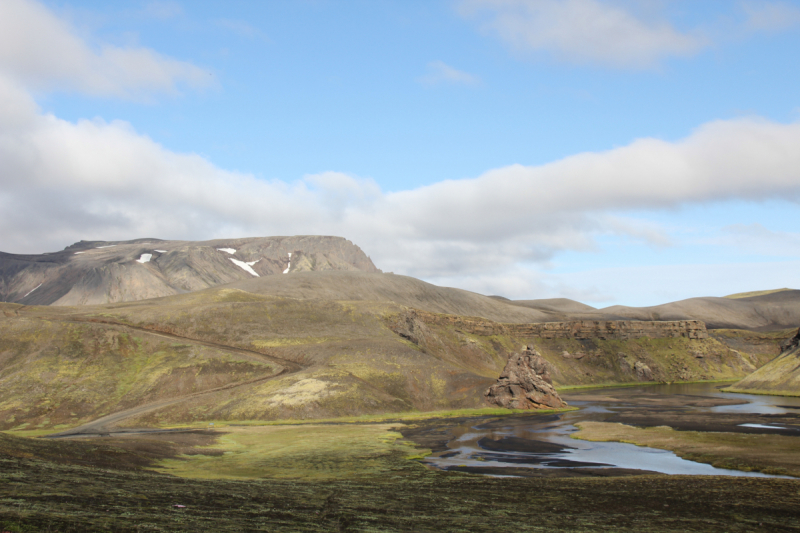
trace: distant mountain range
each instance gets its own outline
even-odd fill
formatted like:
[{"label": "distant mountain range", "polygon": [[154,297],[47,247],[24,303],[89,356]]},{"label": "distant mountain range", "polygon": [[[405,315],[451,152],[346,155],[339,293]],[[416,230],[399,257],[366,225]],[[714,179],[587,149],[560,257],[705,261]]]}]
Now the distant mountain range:
[{"label": "distant mountain range", "polygon": [[507,323],[553,322],[579,320],[701,320],[711,329],[729,328],[768,331],[797,327],[800,323],[800,291],[787,289],[739,294],[732,297],[700,297],[649,307],[614,306],[598,309],[570,299],[512,300],[498,296],[486,296],[463,290],[436,286],[411,277],[382,273],[358,246],[343,238],[330,236],[294,236],[212,240],[195,242],[140,239],[129,241],[81,241],[60,252],[37,255],[0,254],[0,301],[34,305],[91,305],[140,300],[191,292],[226,285],[253,293],[304,299],[361,300],[391,302],[431,312],[480,317]]},{"label": "distant mountain range", "polygon": [[198,242],[139,239],[128,241],[80,241],[59,252],[36,255],[19,255],[0,252],[0,301],[37,305],[89,305],[139,300],[196,291],[249,278],[307,271],[340,270],[354,270],[376,273],[380,272],[359,247],[344,238],[328,236],[294,236],[211,240]]}]

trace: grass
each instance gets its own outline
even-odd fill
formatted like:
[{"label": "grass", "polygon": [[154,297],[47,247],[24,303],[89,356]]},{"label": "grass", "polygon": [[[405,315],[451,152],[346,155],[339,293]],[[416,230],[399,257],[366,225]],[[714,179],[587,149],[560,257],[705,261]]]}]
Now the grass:
[{"label": "grass", "polygon": [[[0,445],[0,531],[35,532],[245,531],[348,532],[427,531],[469,532],[536,531],[682,532],[687,531],[793,531],[800,527],[800,482],[792,480],[646,476],[592,479],[537,479],[497,478],[427,470],[414,461],[388,425],[342,426],[255,427],[225,434],[231,441],[220,443],[234,453],[217,457],[230,472],[256,475],[273,473],[279,476],[256,479],[192,479],[133,469],[122,470],[120,465],[130,453],[93,441],[43,441],[31,438],[25,454],[10,454]],[[290,467],[323,449],[335,449],[342,457],[317,457],[317,468],[299,465],[318,478],[292,479]],[[341,472],[353,471],[361,460],[368,460],[371,476],[331,477],[331,465]],[[89,457],[105,458],[99,467],[68,462]],[[237,450],[244,445],[262,450],[257,454]],[[280,446],[280,451],[270,452],[269,440]],[[190,465],[196,460],[189,456],[184,462]]]},{"label": "grass", "polygon": [[389,457],[422,457],[425,453],[402,441],[402,435],[394,431],[395,424],[328,425],[309,424],[305,425],[226,427],[222,436],[208,448],[221,453],[213,455],[191,455],[160,461],[157,471],[183,477],[210,479],[302,479],[310,481],[352,478],[376,478],[390,474],[393,464]]},{"label": "grass", "polygon": [[[338,417],[333,418],[307,419],[257,420],[211,420],[195,423],[162,425],[161,428],[205,428],[212,424],[216,429],[234,426],[261,426],[294,425],[343,424],[370,424],[386,422],[408,422],[439,419],[513,415],[514,414],[525,414],[529,415],[533,412],[529,410],[490,407],[486,408],[461,409],[432,411],[414,411]],[[536,414],[549,414],[574,410],[578,409],[570,407],[562,409],[537,410]]]},{"label": "grass", "polygon": [[667,426],[640,428],[617,423],[587,421],[576,424],[580,431],[571,435],[572,438],[603,442],[607,441],[620,442],[669,450],[686,459],[710,464],[715,467],[800,477],[800,439],[792,436],[699,431],[677,431]]},{"label": "grass", "polygon": [[738,299],[751,297],[771,294],[779,292],[788,291],[794,289],[784,288],[779,289],[756,291],[745,292],[728,295],[723,297],[730,299]]},{"label": "grass", "polygon": [[794,390],[795,391],[782,389],[783,390],[765,389],[752,389],[728,387],[720,390],[721,392],[725,392],[745,394],[760,395],[795,397],[800,397],[800,391]]}]

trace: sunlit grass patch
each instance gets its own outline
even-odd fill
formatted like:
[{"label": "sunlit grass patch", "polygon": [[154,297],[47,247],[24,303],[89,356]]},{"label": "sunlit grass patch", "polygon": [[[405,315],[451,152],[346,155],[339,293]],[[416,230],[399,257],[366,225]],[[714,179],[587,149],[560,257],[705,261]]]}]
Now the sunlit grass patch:
[{"label": "sunlit grass patch", "polygon": [[397,424],[331,425],[308,424],[287,426],[226,426],[225,432],[211,448],[225,452],[216,456],[195,455],[160,461],[159,471],[183,477],[213,479],[234,479],[273,478],[326,480],[351,477],[368,478],[377,477],[399,468],[417,468],[405,459],[415,452],[421,457],[424,453],[401,440],[401,434],[392,430]]}]

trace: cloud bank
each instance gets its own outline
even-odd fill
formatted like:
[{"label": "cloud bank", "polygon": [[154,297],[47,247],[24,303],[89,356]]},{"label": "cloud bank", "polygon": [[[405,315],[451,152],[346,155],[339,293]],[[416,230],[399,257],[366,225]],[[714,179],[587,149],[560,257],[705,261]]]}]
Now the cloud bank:
[{"label": "cloud bank", "polygon": [[[37,3],[9,0],[0,4],[0,62],[0,250],[19,253],[54,251],[81,239],[119,240],[145,237],[188,239],[307,234],[343,235],[360,245],[382,269],[489,293],[532,294],[542,287],[529,266],[546,264],[558,252],[592,250],[601,236],[620,235],[656,246],[669,245],[669,240],[657,226],[632,220],[625,213],[736,199],[753,201],[777,198],[800,201],[800,123],[781,124],[756,117],[715,121],[700,125],[684,139],[672,142],[646,137],[607,151],[581,153],[539,166],[512,165],[490,170],[471,179],[447,180],[411,190],[386,193],[371,179],[334,172],[303,176],[292,182],[261,180],[250,174],[227,171],[198,155],[170,151],[124,122],[96,120],[67,121],[41,111],[31,93],[42,87],[64,87],[89,93],[126,97],[144,92],[172,92],[178,83],[192,83],[200,68],[141,49],[97,53]],[[14,53],[8,53],[5,29],[26,25],[28,29],[50,28],[47,46],[21,35]],[[49,67],[61,61],[80,67],[74,70]],[[122,63],[109,58],[119,53]],[[30,66],[17,55],[31,59]],[[128,65],[133,56],[142,60]]]},{"label": "cloud bank", "polygon": [[54,249],[83,238],[123,239],[146,236],[187,239],[250,235],[333,234],[347,236],[365,248],[382,268],[428,278],[496,271],[522,261],[545,261],[558,251],[591,249],[598,234],[623,234],[658,245],[665,243],[657,228],[643,228],[618,216],[628,211],[728,200],[800,199],[800,123],[782,124],[756,118],[716,121],[702,125],[688,136],[674,143],[647,137],[608,151],[581,153],[541,166],[513,165],[489,171],[472,179],[448,180],[407,191],[385,193],[371,180],[334,172],[306,176],[291,183],[259,180],[252,175],[226,171],[197,155],[171,152],[123,122],[85,120],[73,123],[40,112],[28,93],[7,81],[0,81],[0,210],[0,250],[30,252]]},{"label": "cloud bank", "polygon": [[28,0],[3,0],[0,4],[0,71],[4,77],[33,90],[69,90],[99,96],[140,99],[154,93],[178,93],[181,86],[201,87],[213,84],[213,78],[207,71],[189,63],[166,57],[152,50],[140,47],[119,47],[107,45],[92,48],[65,22],[59,19],[43,6]]},{"label": "cloud bank", "polygon": [[465,17],[477,19],[482,30],[497,37],[516,50],[523,52],[544,52],[552,54],[559,59],[580,64],[595,64],[620,68],[650,68],[666,57],[693,55],[709,43],[698,33],[680,32],[666,21],[645,21],[619,6],[597,0],[461,0],[459,10]]}]

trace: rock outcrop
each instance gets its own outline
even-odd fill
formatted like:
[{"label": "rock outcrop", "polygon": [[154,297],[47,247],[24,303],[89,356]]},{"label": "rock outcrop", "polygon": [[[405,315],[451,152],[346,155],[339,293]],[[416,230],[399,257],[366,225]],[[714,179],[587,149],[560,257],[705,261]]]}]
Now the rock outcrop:
[{"label": "rock outcrop", "polygon": [[709,336],[705,324],[698,320],[657,321],[617,320],[586,320],[559,322],[515,323],[500,323],[478,317],[470,317],[422,312],[418,312],[421,319],[428,323],[451,326],[462,332],[478,335],[508,335],[520,338],[571,339],[627,340],[642,338],[674,338],[705,339]]},{"label": "rock outcrop", "polygon": [[705,325],[702,321],[692,320],[668,321],[605,320],[581,320],[564,322],[551,322],[535,324],[506,324],[511,335],[524,338],[529,337],[535,337],[548,339],[565,338],[580,339],[623,340],[642,338],[675,338],[704,339],[709,337]]},{"label": "rock outcrop", "polygon": [[797,333],[792,337],[788,339],[781,343],[780,348],[782,353],[792,350],[800,346],[800,329],[799,327]]},{"label": "rock outcrop", "polygon": [[561,408],[567,405],[554,389],[548,368],[548,364],[532,346],[526,346],[522,351],[511,356],[496,384],[490,387],[485,393],[485,397],[488,402],[505,408],[516,409],[530,409]]}]

